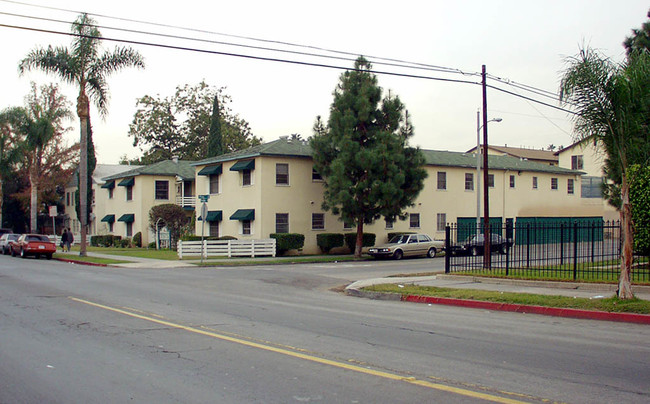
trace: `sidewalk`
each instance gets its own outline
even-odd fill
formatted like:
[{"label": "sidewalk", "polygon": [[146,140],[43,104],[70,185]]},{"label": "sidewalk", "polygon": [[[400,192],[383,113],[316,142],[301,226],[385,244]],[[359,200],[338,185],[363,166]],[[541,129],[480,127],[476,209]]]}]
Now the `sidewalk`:
[{"label": "sidewalk", "polygon": [[[510,304],[455,299],[415,296],[402,296],[398,294],[389,294],[373,292],[366,292],[360,289],[371,285],[388,283],[401,285],[408,284],[446,288],[485,290],[503,292],[526,293],[544,295],[554,295],[587,298],[599,298],[610,297],[616,293],[617,285],[562,282],[552,282],[486,278],[441,274],[432,276],[393,278],[380,278],[357,281],[349,285],[345,290],[346,294],[374,299],[397,300],[431,304],[440,304],[492,310],[548,315],[566,317],[650,324],[650,315],[623,313],[614,313],[572,309],[563,309],[534,306]],[[632,288],[637,298],[644,300],[650,300],[650,286],[643,286],[637,285]]]}]

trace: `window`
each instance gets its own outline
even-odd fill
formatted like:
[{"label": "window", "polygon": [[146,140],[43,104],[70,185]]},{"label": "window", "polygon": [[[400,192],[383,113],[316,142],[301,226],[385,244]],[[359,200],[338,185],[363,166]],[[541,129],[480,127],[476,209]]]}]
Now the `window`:
[{"label": "window", "polygon": [[438,213],[437,216],[437,231],[445,231],[446,223],[447,222],[445,213]]},{"label": "window", "polygon": [[108,191],[108,197],[109,199],[113,199],[113,193],[114,189],[113,188],[109,188]]},{"label": "window", "polygon": [[349,230],[353,228],[354,227],[353,223],[345,222],[344,221],[343,228],[345,230]]},{"label": "window", "polygon": [[245,235],[251,235],[251,220],[243,220],[241,221],[242,227],[242,234]]},{"label": "window", "polygon": [[567,193],[570,194],[574,194],[574,179],[568,179],[567,182]]},{"label": "window", "polygon": [[597,177],[583,176],[581,179],[581,198],[602,198],[602,192],[604,181],[602,177]]},{"label": "window", "polygon": [[385,229],[393,229],[394,227],[394,221],[392,220],[385,219]]},{"label": "window", "polygon": [[131,222],[127,222],[126,225],[126,237],[132,237],[133,233],[133,223]]},{"label": "window", "polygon": [[324,214],[322,213],[313,213],[312,216],[312,230],[321,230],[325,229],[325,225]]},{"label": "window", "polygon": [[209,176],[209,194],[218,194],[219,192],[219,176],[218,174],[214,174]]},{"label": "window", "polygon": [[574,170],[582,170],[584,166],[583,160],[583,156],[581,155],[573,155],[575,156],[571,156],[571,169]]},{"label": "window", "polygon": [[514,175],[510,175],[509,178],[509,184],[510,188],[515,188],[515,177]]},{"label": "window", "polygon": [[219,221],[215,220],[216,221],[212,221],[208,222],[209,224],[209,236],[219,237]]},{"label": "window", "polygon": [[412,213],[414,214],[410,214],[410,228],[420,228],[420,214],[418,213]]},{"label": "window", "polygon": [[289,233],[289,214],[287,213],[276,213],[276,221],[275,232],[278,233]]},{"label": "window", "polygon": [[473,175],[472,173],[466,173],[465,176],[465,190],[470,190],[468,191],[474,190],[474,186]]},{"label": "window", "polygon": [[312,181],[323,181],[323,179],[320,173],[319,173],[314,169],[312,169]]},{"label": "window", "polygon": [[158,200],[168,200],[169,198],[169,181],[155,181],[155,199]]},{"label": "window", "polygon": [[494,174],[488,174],[488,188],[494,188],[495,185],[494,180]]},{"label": "window", "polygon": [[70,192],[67,192],[66,195],[66,206],[70,206]]},{"label": "window", "polygon": [[114,224],[113,222],[109,222],[108,225],[109,230],[108,230],[111,234],[114,230]]},{"label": "window", "polygon": [[437,172],[437,189],[440,190],[446,190],[446,172]]},{"label": "window", "polygon": [[252,183],[251,170],[245,169],[247,170],[242,170],[242,185],[245,186],[250,186]]},{"label": "window", "polygon": [[534,176],[532,178],[532,188],[534,189],[538,189],[538,177]]},{"label": "window", "polygon": [[276,164],[276,185],[289,185],[289,165],[285,163],[280,163]]},{"label": "window", "polygon": [[557,190],[558,188],[558,179],[556,178],[551,178],[551,189],[553,190]]},{"label": "window", "polygon": [[133,200],[133,186],[127,186],[126,189],[126,200],[129,201]]}]

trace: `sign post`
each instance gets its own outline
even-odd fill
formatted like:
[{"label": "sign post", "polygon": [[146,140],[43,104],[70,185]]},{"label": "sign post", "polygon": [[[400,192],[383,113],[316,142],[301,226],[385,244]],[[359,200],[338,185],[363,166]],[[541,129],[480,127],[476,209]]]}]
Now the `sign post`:
[{"label": "sign post", "polygon": [[204,252],[204,229],[207,216],[208,212],[207,206],[207,202],[209,199],[209,194],[204,195],[198,195],[200,202],[202,202],[201,211],[201,219],[202,223],[201,236],[201,265],[203,264]]},{"label": "sign post", "polygon": [[53,234],[55,238],[55,242],[56,240],[57,233],[56,235],[55,220],[56,216],[58,216],[58,210],[56,205],[51,205],[53,206],[49,206],[49,216],[52,217],[53,225]]}]

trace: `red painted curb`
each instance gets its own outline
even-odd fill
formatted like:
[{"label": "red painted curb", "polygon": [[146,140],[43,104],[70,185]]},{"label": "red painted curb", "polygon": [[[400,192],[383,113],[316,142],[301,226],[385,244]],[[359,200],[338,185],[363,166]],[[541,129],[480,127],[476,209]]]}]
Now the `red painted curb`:
[{"label": "red painted curb", "polygon": [[650,324],[650,315],[631,313],[620,313],[586,310],[525,305],[458,299],[422,296],[408,295],[402,297],[402,301],[420,303],[437,304],[503,311],[537,314],[573,318],[625,322],[644,324]]},{"label": "red painted curb", "polygon": [[54,258],[54,260],[70,263],[77,264],[87,265],[92,266],[97,266],[106,267],[109,265],[100,263],[84,262],[70,259],[60,258]]}]

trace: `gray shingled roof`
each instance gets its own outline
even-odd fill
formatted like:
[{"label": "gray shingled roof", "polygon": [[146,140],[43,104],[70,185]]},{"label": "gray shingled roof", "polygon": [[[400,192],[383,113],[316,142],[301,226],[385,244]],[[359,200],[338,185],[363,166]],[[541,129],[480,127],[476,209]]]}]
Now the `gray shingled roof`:
[{"label": "gray shingled roof", "polygon": [[195,179],[195,168],[191,165],[194,161],[184,161],[180,160],[176,162],[172,160],[166,160],[154,164],[138,167],[134,169],[105,177],[101,180],[105,181],[141,175],[166,176],[177,176],[187,181]]},{"label": "gray shingled roof", "polygon": [[[191,163],[192,166],[205,165],[260,156],[282,156],[311,158],[312,152],[308,142],[280,138],[280,139],[243,150]],[[528,171],[563,174],[580,174],[581,172],[559,167],[509,156],[488,155],[488,168],[495,170],[505,170]],[[437,166],[456,167],[476,168],[476,155],[471,153],[428,150],[422,150],[427,165]]]}]

